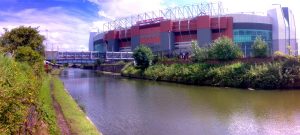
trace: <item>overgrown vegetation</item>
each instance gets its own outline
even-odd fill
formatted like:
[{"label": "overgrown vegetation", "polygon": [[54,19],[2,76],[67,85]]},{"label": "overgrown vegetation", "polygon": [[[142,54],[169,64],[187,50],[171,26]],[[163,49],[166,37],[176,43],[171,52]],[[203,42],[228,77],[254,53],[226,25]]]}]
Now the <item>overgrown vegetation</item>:
[{"label": "overgrown vegetation", "polygon": [[234,44],[232,40],[226,37],[220,37],[212,43],[211,47],[208,52],[209,56],[209,58],[213,59],[222,60],[230,60],[238,58],[241,58],[243,56],[242,52],[239,47],[235,44]]},{"label": "overgrown vegetation", "polygon": [[38,95],[41,89],[42,84],[44,79],[43,77],[44,73],[43,64],[44,47],[42,43],[44,39],[38,32],[37,28],[25,27],[21,26],[21,27],[10,30],[12,31],[5,30],[5,32],[0,38],[0,75],[1,73],[0,80],[0,132],[4,134],[18,134],[20,129],[26,127],[27,117],[29,115],[33,115],[34,112],[30,111],[29,112],[29,108],[36,108],[35,112],[41,109],[39,105],[39,100]]},{"label": "overgrown vegetation", "polygon": [[143,70],[150,66],[152,63],[154,57],[152,52],[150,48],[144,45],[141,45],[139,46],[135,49],[133,53],[133,57],[136,63],[137,67]]},{"label": "overgrown vegetation", "polygon": [[85,135],[98,135],[100,134],[97,129],[92,123],[92,122],[87,119],[85,114],[79,107],[73,99],[64,89],[64,87],[61,81],[57,78],[53,78],[54,86],[54,96],[57,101],[60,105],[62,109],[62,111],[67,121],[70,125],[71,130],[72,134]]},{"label": "overgrown vegetation", "polygon": [[300,61],[296,58],[291,59],[285,59],[280,61],[276,61],[260,64],[247,64],[239,62],[237,63],[221,65],[211,65],[203,63],[186,64],[175,64],[167,65],[159,64],[151,66],[144,71],[137,68],[132,65],[128,67],[122,71],[122,75],[125,76],[155,80],[169,81],[174,82],[191,84],[202,85],[207,85],[229,87],[251,88],[266,89],[293,88],[299,88],[300,86],[299,81],[300,83]]},{"label": "overgrown vegetation", "polygon": [[37,96],[39,89],[40,91],[40,86],[41,82],[32,69],[28,64],[24,63],[19,63],[9,58],[3,57],[5,56],[0,55],[0,132],[6,134],[16,134],[23,123],[25,122],[29,107],[33,106],[37,104]]},{"label": "overgrown vegetation", "polygon": [[208,49],[206,48],[201,48],[199,47],[197,42],[195,41],[193,41],[192,44],[192,55],[193,53],[192,57],[195,62],[202,62],[208,59]]},{"label": "overgrown vegetation", "polygon": [[[242,57],[242,53],[239,47],[226,37],[221,37],[212,43],[211,48],[200,48],[196,42],[192,42],[192,57],[195,63],[191,64],[181,64],[174,62],[170,64],[161,62],[157,62],[156,64],[143,69],[130,65],[123,69],[121,74],[124,76],[154,80],[158,80],[175,82],[191,84],[204,85],[247,88],[272,89],[287,88],[300,88],[300,58],[289,55],[286,55],[280,52],[274,52],[275,60],[258,64],[254,63],[228,61]],[[267,57],[267,45],[259,36],[255,41],[253,47],[253,56],[256,57],[263,58]],[[216,64],[207,64],[211,60],[222,60],[227,62]]]},{"label": "overgrown vegetation", "polygon": [[262,58],[267,57],[268,55],[268,50],[267,50],[268,48],[266,42],[260,37],[256,37],[256,38],[252,47],[253,57]]},{"label": "overgrown vegetation", "polygon": [[39,33],[38,28],[33,28],[29,26],[29,27],[20,26],[20,27],[12,29],[11,31],[5,29],[5,32],[0,39],[1,39],[0,44],[1,46],[5,48],[4,51],[8,53],[11,53],[13,57],[15,56],[16,52],[16,50],[20,47],[29,47],[36,52],[42,56],[44,55],[44,45],[42,44],[45,38],[41,35]]},{"label": "overgrown vegetation", "polygon": [[[43,130],[41,132],[55,135],[60,134],[57,125],[55,113],[52,102],[50,91],[49,77],[45,74],[44,67],[44,48],[43,43],[44,37],[40,35],[37,28],[27,27],[22,26],[8,31],[6,29],[4,34],[0,37],[0,134],[35,134],[39,133],[38,129]],[[86,119],[85,115],[77,106],[70,96],[65,92],[61,83],[56,78],[56,97],[61,104],[62,108],[66,108],[64,112],[75,134],[99,134],[96,128]],[[46,122],[47,124],[46,128],[41,128],[37,127],[39,122],[41,123]],[[28,125],[35,126],[30,129],[26,129]],[[33,121],[34,118],[38,120]]]}]

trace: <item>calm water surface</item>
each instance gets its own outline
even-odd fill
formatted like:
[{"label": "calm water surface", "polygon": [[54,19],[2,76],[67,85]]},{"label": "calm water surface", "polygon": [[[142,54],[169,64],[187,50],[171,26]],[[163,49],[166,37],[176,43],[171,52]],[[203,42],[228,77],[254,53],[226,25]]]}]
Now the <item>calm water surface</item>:
[{"label": "calm water surface", "polygon": [[95,75],[93,71],[77,69],[67,69],[62,73],[61,77],[66,87],[72,96],[80,105],[84,107],[87,114],[104,135],[286,135],[300,135],[300,91],[252,91],[228,88],[218,88],[193,86],[170,83],[115,78]]}]

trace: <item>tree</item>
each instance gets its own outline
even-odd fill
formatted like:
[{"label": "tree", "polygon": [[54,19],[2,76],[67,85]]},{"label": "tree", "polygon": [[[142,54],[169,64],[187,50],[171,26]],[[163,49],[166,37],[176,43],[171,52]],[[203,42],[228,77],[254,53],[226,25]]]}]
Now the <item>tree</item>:
[{"label": "tree", "polygon": [[252,49],[253,57],[262,58],[267,57],[268,55],[267,49],[267,45],[265,41],[259,36],[257,37],[256,38],[252,47]]},{"label": "tree", "polygon": [[237,58],[239,58],[243,56],[242,52],[239,47],[232,42],[232,40],[226,37],[221,37],[219,38],[213,42],[211,48],[209,50],[209,57],[214,59],[221,60],[231,60]]},{"label": "tree", "polygon": [[16,51],[15,58],[18,61],[23,62],[27,62],[31,65],[35,64],[36,63],[41,62],[43,60],[41,56],[37,51],[33,51],[29,46],[22,46],[18,47]]},{"label": "tree", "polygon": [[133,53],[133,57],[138,67],[144,70],[145,69],[147,68],[152,64],[153,56],[152,50],[150,48],[143,45],[141,45],[139,46],[135,49]]},{"label": "tree", "polygon": [[23,46],[27,46],[31,48],[31,49],[35,51],[42,56],[44,56],[44,48],[43,41],[45,40],[44,36],[40,35],[38,29],[39,28],[33,28],[29,26],[30,27],[19,26],[21,27],[15,28],[13,29],[9,31],[10,30],[5,29],[5,32],[0,39],[0,46],[5,48],[4,52],[11,53],[14,58],[15,54],[15,53],[18,48],[19,47]]}]

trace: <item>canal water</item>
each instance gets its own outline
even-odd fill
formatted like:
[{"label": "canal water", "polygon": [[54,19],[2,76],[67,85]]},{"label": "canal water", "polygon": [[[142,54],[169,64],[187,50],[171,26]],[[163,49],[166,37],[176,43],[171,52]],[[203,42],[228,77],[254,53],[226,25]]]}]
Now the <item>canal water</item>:
[{"label": "canal water", "polygon": [[131,79],[123,79],[104,76],[98,76],[92,71],[77,69],[68,69],[62,72],[61,78],[72,97],[76,100],[100,131],[105,135],[294,135],[300,135],[300,91],[251,91],[240,89],[206,87],[194,86],[171,83]]}]

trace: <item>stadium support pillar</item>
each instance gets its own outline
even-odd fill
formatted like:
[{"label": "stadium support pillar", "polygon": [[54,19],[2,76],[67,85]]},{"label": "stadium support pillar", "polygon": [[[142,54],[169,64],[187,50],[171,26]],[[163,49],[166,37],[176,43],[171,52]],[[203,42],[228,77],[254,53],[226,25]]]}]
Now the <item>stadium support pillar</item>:
[{"label": "stadium support pillar", "polygon": [[210,26],[210,17],[208,16],[200,16],[198,17],[197,18],[197,37],[198,45],[202,47],[208,46],[212,41],[212,34]]}]

